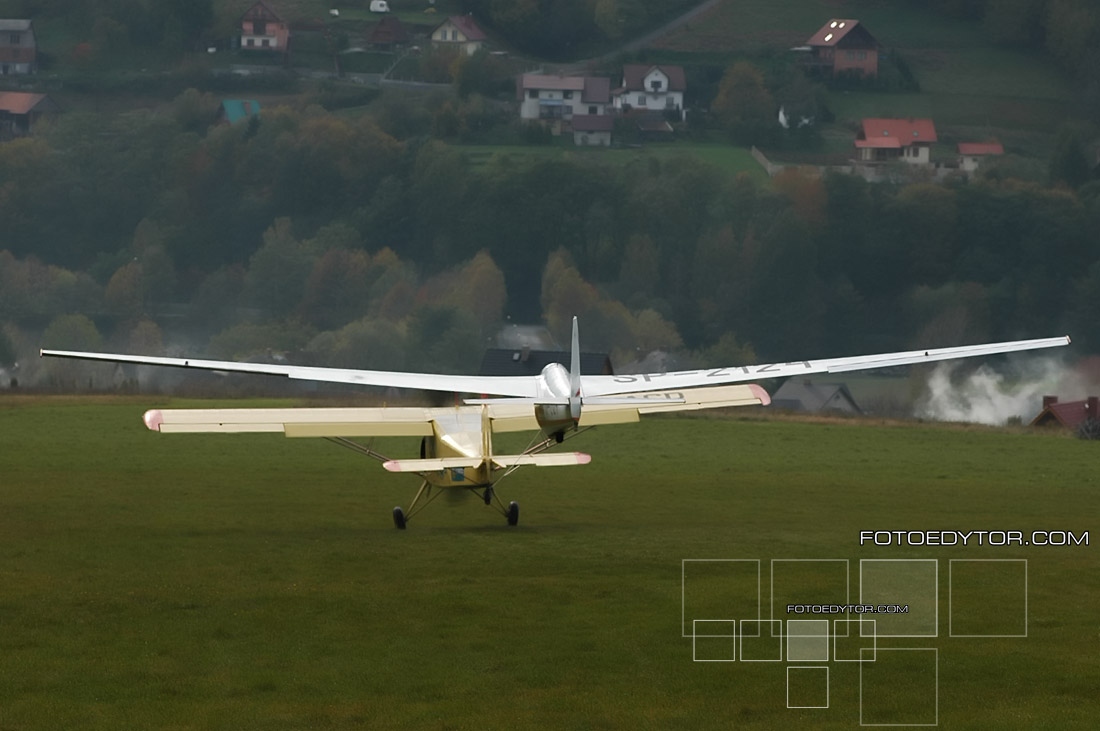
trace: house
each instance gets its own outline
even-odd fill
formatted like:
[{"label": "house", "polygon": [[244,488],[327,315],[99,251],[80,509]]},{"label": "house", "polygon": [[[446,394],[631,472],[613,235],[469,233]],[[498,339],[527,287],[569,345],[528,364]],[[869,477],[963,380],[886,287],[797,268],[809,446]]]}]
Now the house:
[{"label": "house", "polygon": [[839,412],[853,414],[863,414],[862,410],[856,403],[845,384],[818,384],[808,380],[790,378],[772,396],[771,406],[775,408],[792,411],[815,413],[826,412]]},{"label": "house", "polygon": [[409,35],[406,28],[396,16],[386,15],[372,29],[366,38],[370,45],[381,50],[389,50],[395,47],[406,45],[409,41]]},{"label": "house", "polygon": [[278,51],[284,53],[288,50],[289,39],[290,35],[288,25],[267,3],[261,0],[250,7],[241,18],[241,30],[240,47],[244,50]]},{"label": "house", "polygon": [[36,42],[31,19],[0,19],[0,75],[25,74],[33,74],[36,70]]},{"label": "house", "polygon": [[[534,350],[528,347],[517,348],[491,348],[486,350],[478,373],[483,376],[538,376],[546,366],[552,363],[569,364],[572,355],[567,351],[547,350]],[[615,375],[609,356],[601,353],[585,353],[580,353],[581,373],[587,375]]]},{"label": "house", "polygon": [[611,146],[614,118],[608,115],[593,115],[583,114],[572,117],[572,127],[574,144],[578,146]]},{"label": "house", "polygon": [[539,120],[552,125],[556,134],[561,132],[561,122],[571,122],[575,115],[602,116],[607,114],[611,103],[610,80],[602,77],[583,77],[533,74],[522,74],[517,81],[517,95],[520,102],[520,118],[526,120]]},{"label": "house", "polygon": [[261,108],[259,102],[255,100],[242,100],[229,99],[221,101],[215,122],[217,124],[232,124],[240,120],[259,115]]},{"label": "house", "polygon": [[686,89],[686,82],[683,67],[671,65],[658,65],[628,64],[623,67],[622,85],[612,92],[615,109],[621,111],[629,109],[637,109],[662,112],[675,111],[679,119],[683,120],[683,96]]},{"label": "house", "polygon": [[931,119],[890,119],[870,118],[862,120],[862,129],[854,143],[859,152],[859,159],[864,162],[886,162],[900,159],[913,164],[929,164],[931,160],[931,145],[937,141],[936,131]]},{"label": "house", "polygon": [[431,32],[430,37],[433,43],[440,47],[460,49],[467,55],[472,55],[478,51],[487,39],[487,35],[478,27],[471,14],[451,16]]},{"label": "house", "polygon": [[1003,145],[997,141],[987,143],[958,143],[959,168],[966,172],[973,172],[978,168],[982,160],[988,156],[1003,155],[1004,151]]},{"label": "house", "polygon": [[11,139],[15,137],[29,136],[42,118],[51,117],[60,112],[59,105],[46,95],[20,92],[0,92],[0,139]]},{"label": "house", "polygon": [[879,45],[877,41],[857,19],[831,19],[807,41],[805,48],[810,55],[804,62],[810,67],[823,70],[833,75],[841,73],[852,73],[864,76],[877,76]]},{"label": "house", "polygon": [[1086,420],[1100,418],[1100,397],[1089,397],[1083,401],[1059,402],[1057,396],[1044,396],[1042,402],[1042,411],[1030,422],[1030,426],[1057,427],[1076,429]]}]

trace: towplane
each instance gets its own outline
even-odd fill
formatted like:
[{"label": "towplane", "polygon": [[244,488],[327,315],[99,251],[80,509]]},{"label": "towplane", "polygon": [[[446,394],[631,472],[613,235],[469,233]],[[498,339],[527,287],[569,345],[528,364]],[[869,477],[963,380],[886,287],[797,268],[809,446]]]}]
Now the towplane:
[{"label": "towplane", "polygon": [[[422,484],[407,509],[395,506],[392,519],[399,529],[447,488],[473,491],[515,526],[519,519],[519,505],[513,501],[506,507],[496,494],[495,485],[521,466],[586,465],[592,457],[580,452],[547,452],[554,446],[593,427],[639,421],[640,415],[770,403],[769,394],[752,380],[814,374],[856,371],[1064,346],[1070,343],[1069,336],[863,356],[659,373],[620,375],[581,375],[577,317],[573,318],[570,365],[548,364],[538,376],[493,377],[328,368],[50,350],[40,350],[42,356],[280,376],[293,379],[473,394],[491,394],[493,398],[469,398],[454,407],[299,408],[148,410],[143,417],[148,429],[163,433],[212,433],[281,432],[287,437],[321,437],[382,462],[386,471],[418,474]],[[362,439],[393,436],[421,436],[419,457],[409,459],[389,459]],[[492,448],[493,433],[534,431],[530,445],[518,454],[496,454]]]}]

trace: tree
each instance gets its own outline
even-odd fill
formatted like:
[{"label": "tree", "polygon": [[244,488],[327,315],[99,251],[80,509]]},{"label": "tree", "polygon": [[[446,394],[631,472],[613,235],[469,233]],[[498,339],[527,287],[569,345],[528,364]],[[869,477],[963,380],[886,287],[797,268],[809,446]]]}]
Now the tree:
[{"label": "tree", "polygon": [[1085,153],[1084,145],[1077,130],[1071,127],[1063,127],[1058,134],[1055,151],[1052,156],[1049,167],[1049,175],[1052,183],[1065,185],[1071,188],[1076,188],[1082,185],[1090,179],[1091,175],[1088,159]]},{"label": "tree", "polygon": [[300,304],[305,288],[306,280],[313,268],[314,253],[307,245],[294,237],[291,219],[279,217],[263,235],[264,245],[250,257],[246,286],[251,302],[275,316],[283,316],[293,311]]},{"label": "tree", "polygon": [[712,112],[738,145],[766,144],[775,138],[778,127],[775,104],[766,86],[762,73],[747,61],[737,61],[727,69],[720,83],[718,93],[712,105]]}]

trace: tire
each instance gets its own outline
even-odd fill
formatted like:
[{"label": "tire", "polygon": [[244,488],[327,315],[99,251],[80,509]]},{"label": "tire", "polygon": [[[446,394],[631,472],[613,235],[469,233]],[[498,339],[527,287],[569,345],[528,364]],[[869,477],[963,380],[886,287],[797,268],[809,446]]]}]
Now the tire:
[{"label": "tire", "polygon": [[508,525],[515,526],[518,524],[519,516],[519,506],[517,502],[513,501],[509,504],[507,519]]},{"label": "tire", "polygon": [[396,528],[402,530],[406,529],[406,517],[401,507],[395,507],[393,510],[393,519]]}]

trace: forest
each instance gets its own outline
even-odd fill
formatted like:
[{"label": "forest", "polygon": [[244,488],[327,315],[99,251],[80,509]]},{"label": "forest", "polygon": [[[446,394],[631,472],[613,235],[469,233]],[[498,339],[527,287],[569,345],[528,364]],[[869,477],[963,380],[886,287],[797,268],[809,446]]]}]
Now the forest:
[{"label": "forest", "polygon": [[230,126],[208,126],[212,97],[189,89],[161,112],[66,113],[40,135],[0,145],[0,322],[3,326],[0,360],[24,356],[41,345],[66,348],[110,347],[155,352],[178,342],[215,357],[247,357],[277,351],[311,363],[384,368],[472,369],[503,322],[545,322],[562,341],[570,316],[581,316],[587,349],[612,351],[620,364],[655,350],[679,350],[690,361],[779,360],[877,350],[1070,333],[1084,353],[1100,348],[1092,329],[1100,310],[1100,181],[1053,182],[1049,172],[1008,159],[969,182],[872,184],[842,174],[816,178],[789,171],[763,184],[684,157],[659,160],[641,153],[629,164],[611,164],[596,155],[495,156],[474,168],[460,146],[409,133],[407,100],[382,98],[372,114],[349,117],[314,106],[266,108],[260,117]]}]

